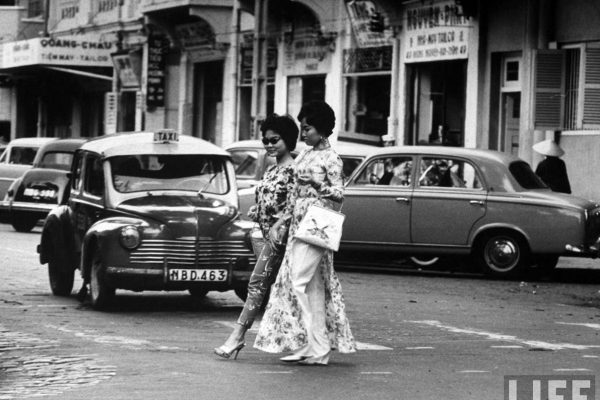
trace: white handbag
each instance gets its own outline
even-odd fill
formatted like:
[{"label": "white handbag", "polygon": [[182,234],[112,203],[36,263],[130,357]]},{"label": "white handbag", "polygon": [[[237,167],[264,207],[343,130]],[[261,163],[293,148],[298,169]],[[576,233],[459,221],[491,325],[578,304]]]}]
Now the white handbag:
[{"label": "white handbag", "polygon": [[335,251],[338,251],[342,233],[342,228],[345,217],[345,215],[339,212],[314,204],[309,206],[307,211],[303,218],[300,222],[294,237],[295,238],[316,246],[321,247]]}]

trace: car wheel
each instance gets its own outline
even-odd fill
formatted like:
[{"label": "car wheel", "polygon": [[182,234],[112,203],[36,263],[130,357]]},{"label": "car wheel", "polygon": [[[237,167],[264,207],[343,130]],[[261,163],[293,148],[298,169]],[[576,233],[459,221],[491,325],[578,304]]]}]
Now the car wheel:
[{"label": "car wheel", "polygon": [[35,216],[27,215],[29,214],[18,212],[20,213],[12,213],[10,218],[11,224],[17,232],[30,232],[34,228],[37,223],[39,219]]},{"label": "car wheel", "polygon": [[535,263],[537,267],[541,270],[546,271],[552,271],[557,265],[559,260],[559,256],[557,255],[553,255],[547,254],[545,255],[539,255],[535,257]]},{"label": "car wheel", "polygon": [[411,256],[409,258],[412,264],[419,267],[431,267],[435,266],[440,263],[440,257],[422,256]]},{"label": "car wheel", "polygon": [[188,291],[193,298],[198,300],[202,299],[206,296],[209,291],[209,290],[201,288],[191,288],[193,289],[189,289]]},{"label": "car wheel", "polygon": [[498,277],[505,277],[514,276],[524,268],[526,264],[527,252],[526,245],[518,238],[515,235],[507,233],[494,233],[484,237],[478,250],[478,260],[486,274]]},{"label": "car wheel", "polygon": [[48,269],[50,286],[53,294],[57,296],[68,296],[71,294],[74,282],[74,269],[70,267],[67,263],[62,260],[61,256],[53,255],[48,263]]},{"label": "car wheel", "polygon": [[102,309],[106,309],[111,303],[115,294],[115,289],[107,285],[104,274],[105,271],[102,265],[99,255],[96,250],[93,256],[90,277],[90,292],[91,304],[93,308],[101,310]]},{"label": "car wheel", "polygon": [[236,294],[242,301],[246,301],[247,295],[248,294],[247,287],[243,287],[245,288],[235,288],[234,291]]}]

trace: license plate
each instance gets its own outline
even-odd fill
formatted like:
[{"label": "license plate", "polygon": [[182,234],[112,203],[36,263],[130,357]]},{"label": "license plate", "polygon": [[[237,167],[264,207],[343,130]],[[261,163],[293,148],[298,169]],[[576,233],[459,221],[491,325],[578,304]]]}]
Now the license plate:
[{"label": "license plate", "polygon": [[226,281],[227,277],[228,271],[224,269],[170,269],[168,273],[169,281]]}]

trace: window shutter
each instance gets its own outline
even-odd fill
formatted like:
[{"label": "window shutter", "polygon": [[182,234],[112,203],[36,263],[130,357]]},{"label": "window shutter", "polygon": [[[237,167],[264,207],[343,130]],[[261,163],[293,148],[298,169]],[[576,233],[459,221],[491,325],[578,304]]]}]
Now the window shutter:
[{"label": "window shutter", "polygon": [[600,128],[600,48],[591,48],[587,47],[585,51],[585,67],[584,94],[583,117],[583,129]]},{"label": "window shutter", "polygon": [[564,90],[565,68],[565,52],[562,50],[537,50],[535,58],[535,72],[534,125],[534,129],[539,130],[556,130],[563,128],[564,114]]}]

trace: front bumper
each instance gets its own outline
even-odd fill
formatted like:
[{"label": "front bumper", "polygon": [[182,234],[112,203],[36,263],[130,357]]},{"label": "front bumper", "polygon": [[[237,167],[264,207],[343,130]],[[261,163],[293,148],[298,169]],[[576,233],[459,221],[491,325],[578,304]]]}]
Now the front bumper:
[{"label": "front bumper", "polygon": [[224,291],[240,287],[246,287],[250,278],[252,271],[249,259],[240,258],[238,259],[232,259],[230,263],[225,267],[206,268],[202,267],[188,267],[189,270],[197,269],[216,270],[227,269],[227,279],[223,281],[173,281],[169,280],[169,270],[172,268],[179,268],[179,266],[166,262],[160,267],[153,268],[147,266],[143,267],[129,266],[107,266],[105,272],[105,277],[107,284],[113,287],[137,291],[148,290],[184,290],[196,288],[204,288],[210,290]]}]

